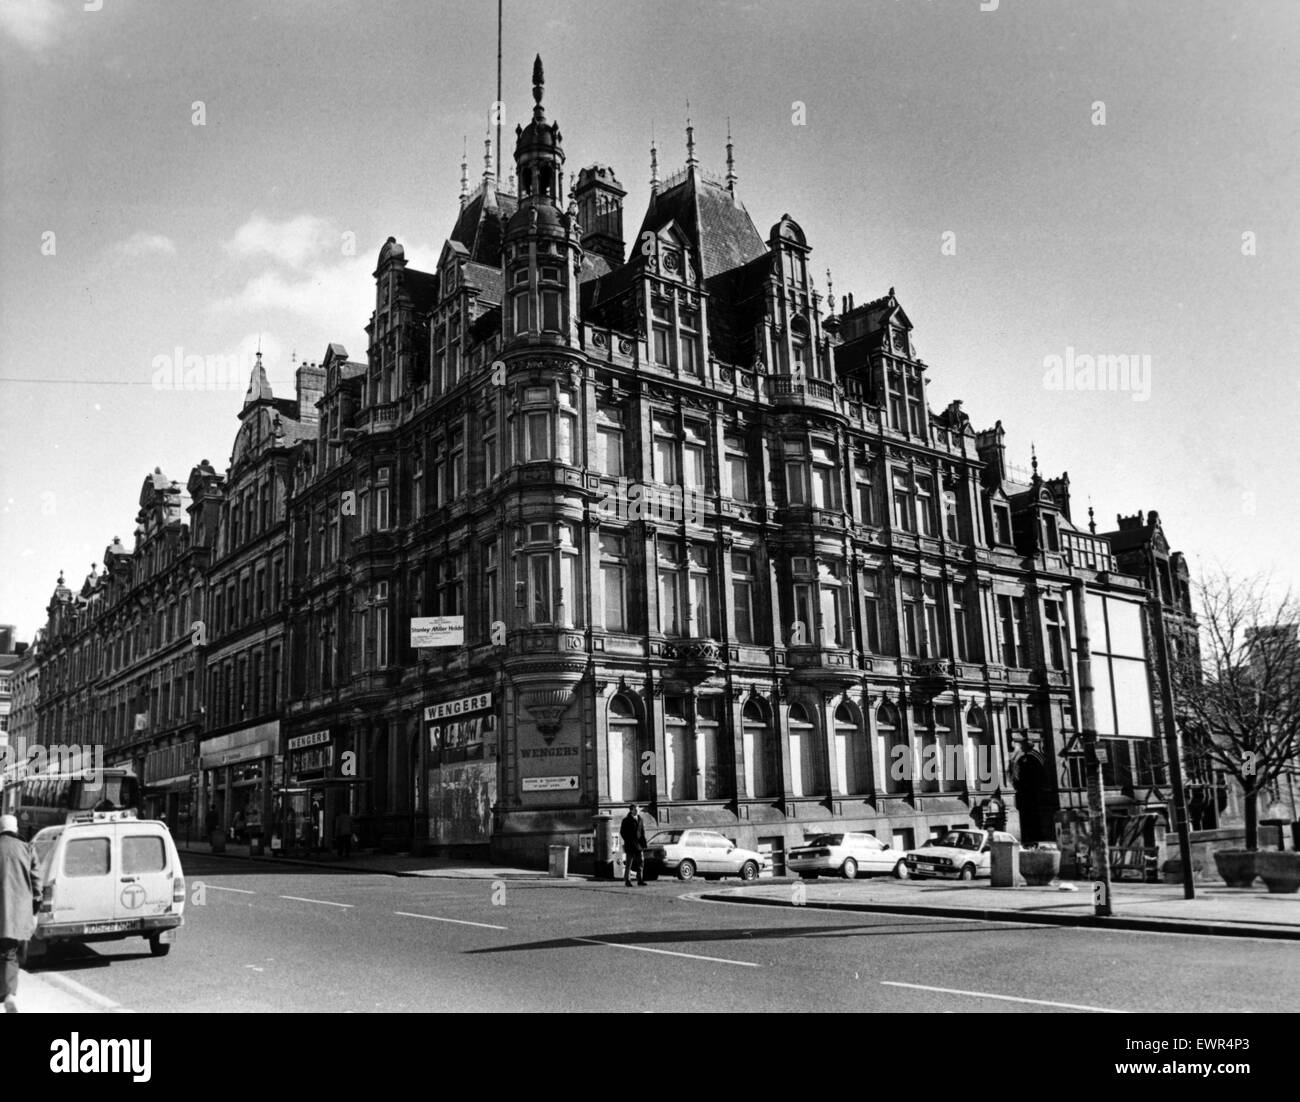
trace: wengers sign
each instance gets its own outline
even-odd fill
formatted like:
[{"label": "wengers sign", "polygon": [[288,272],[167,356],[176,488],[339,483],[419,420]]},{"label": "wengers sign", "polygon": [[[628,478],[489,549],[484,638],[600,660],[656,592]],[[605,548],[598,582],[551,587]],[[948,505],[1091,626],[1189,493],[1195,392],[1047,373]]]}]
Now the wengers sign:
[{"label": "wengers sign", "polygon": [[448,761],[482,757],[485,743],[495,743],[496,721],[491,692],[485,692],[428,706],[424,712],[425,721],[429,724],[429,746],[435,761],[444,760]]}]

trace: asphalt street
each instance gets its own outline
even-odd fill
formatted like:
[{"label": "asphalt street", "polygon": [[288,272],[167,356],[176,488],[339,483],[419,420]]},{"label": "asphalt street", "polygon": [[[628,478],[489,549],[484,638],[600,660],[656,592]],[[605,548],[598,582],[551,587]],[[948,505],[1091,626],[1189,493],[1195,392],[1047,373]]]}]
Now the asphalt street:
[{"label": "asphalt street", "polygon": [[185,862],[192,898],[201,882],[206,901],[188,905],[185,925],[169,957],[151,958],[143,940],[88,945],[44,967],[92,991],[102,1004],[143,1012],[602,1011],[954,1011],[963,1012],[1147,1011],[1292,1012],[1300,985],[1300,950],[1295,943],[1082,929],[723,904],[698,899],[706,886],[661,880],[640,888],[589,882],[459,880],[345,873],[197,856]]}]

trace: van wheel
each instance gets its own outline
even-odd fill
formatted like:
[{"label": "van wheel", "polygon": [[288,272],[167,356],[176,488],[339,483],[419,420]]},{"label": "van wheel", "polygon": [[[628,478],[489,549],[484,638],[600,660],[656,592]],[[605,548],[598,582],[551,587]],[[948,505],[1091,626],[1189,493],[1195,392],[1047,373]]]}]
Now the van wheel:
[{"label": "van wheel", "polygon": [[155,957],[162,957],[167,955],[170,951],[172,947],[170,943],[162,943],[157,935],[147,938],[149,945],[151,955]]}]

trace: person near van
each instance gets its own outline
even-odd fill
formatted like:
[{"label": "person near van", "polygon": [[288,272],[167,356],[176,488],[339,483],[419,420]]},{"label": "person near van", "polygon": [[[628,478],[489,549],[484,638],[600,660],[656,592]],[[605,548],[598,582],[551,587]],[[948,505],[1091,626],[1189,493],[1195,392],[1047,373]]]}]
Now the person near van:
[{"label": "person near van", "polygon": [[245,840],[245,817],[242,810],[237,810],[234,817],[232,825],[234,838],[236,842],[243,843]]},{"label": "person near van", "polygon": [[18,1011],[16,1000],[20,970],[20,954],[35,930],[35,919],[43,894],[43,884],[39,862],[32,847],[22,840],[18,833],[18,822],[14,815],[0,815],[0,961],[3,965],[0,987],[6,1013],[13,1013]]},{"label": "person near van", "polygon": [[351,853],[353,826],[353,819],[345,806],[336,816],[334,822],[334,839],[336,855],[340,857],[349,857]]},{"label": "person near van", "polygon": [[637,875],[637,885],[645,885],[643,853],[647,845],[644,827],[639,815],[637,805],[629,805],[628,812],[620,826],[620,836],[622,840],[625,854],[625,873],[624,882],[625,886],[631,886],[631,872],[635,868]]}]

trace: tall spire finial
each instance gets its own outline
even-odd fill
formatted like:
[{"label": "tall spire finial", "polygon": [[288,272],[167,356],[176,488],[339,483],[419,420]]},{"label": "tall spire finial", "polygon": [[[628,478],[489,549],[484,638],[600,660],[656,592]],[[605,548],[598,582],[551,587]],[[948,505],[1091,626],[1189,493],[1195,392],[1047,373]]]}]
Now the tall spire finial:
[{"label": "tall spire finial", "polygon": [[542,104],[544,85],[544,72],[540,54],[535,57],[533,72],[533,94],[535,102],[534,113],[534,119],[540,121],[544,119],[544,112]]},{"label": "tall spire finial", "polygon": [[462,208],[466,204],[469,195],[468,176],[467,143],[467,136],[463,136],[463,149],[461,165],[461,175],[459,199]]},{"label": "tall spire finial", "polygon": [[734,167],[734,161],[733,146],[729,116],[727,122],[727,141],[726,145],[727,155],[727,166],[726,183],[729,191],[734,195],[737,178]]},{"label": "tall spire finial", "polygon": [[1091,496],[1089,502],[1088,514],[1089,518],[1089,530],[1091,534],[1095,534],[1096,526],[1094,515],[1094,511]]},{"label": "tall spire finial", "polygon": [[657,152],[652,123],[652,138],[650,148],[650,188],[652,196],[657,193],[659,186],[659,178]]},{"label": "tall spire finial", "polygon": [[493,138],[490,125],[485,142],[483,182],[485,190],[491,186],[494,174],[493,167]]},{"label": "tall spire finial", "polygon": [[690,118],[689,100],[686,100],[686,107],[687,162],[686,163],[688,168],[695,167],[698,163],[695,154],[695,149],[693,129]]},{"label": "tall spire finial", "polygon": [[1039,483],[1041,480],[1039,472],[1039,467],[1036,452],[1036,447],[1033,441],[1031,441],[1031,457],[1032,477],[1035,484]]},{"label": "tall spire finial", "polygon": [[828,266],[826,271],[827,287],[827,293],[829,308],[829,312],[830,316],[834,316],[835,310],[835,301],[833,293],[833,282],[831,272]]}]

